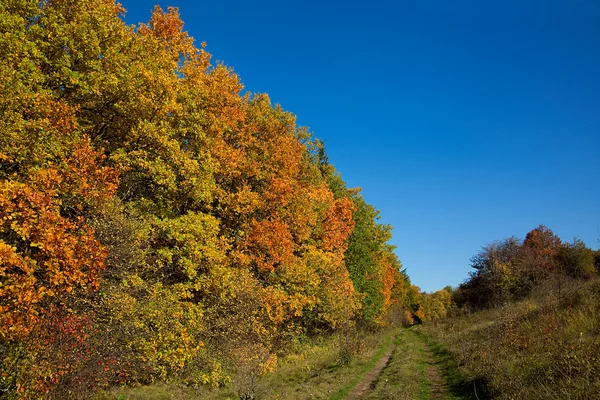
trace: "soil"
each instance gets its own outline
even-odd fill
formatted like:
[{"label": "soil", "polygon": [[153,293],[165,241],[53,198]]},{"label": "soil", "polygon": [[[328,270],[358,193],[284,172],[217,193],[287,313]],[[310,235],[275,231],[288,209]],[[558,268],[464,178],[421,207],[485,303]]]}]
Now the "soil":
[{"label": "soil", "polygon": [[427,367],[426,373],[431,385],[431,394],[430,399],[434,399],[437,400],[442,399],[446,399],[448,394],[446,390],[442,376],[438,367],[437,366],[435,361],[431,354],[428,354]]},{"label": "soil", "polygon": [[364,396],[371,390],[374,383],[379,375],[387,365],[391,357],[393,351],[393,347],[387,351],[384,355],[377,363],[369,373],[365,376],[345,399],[346,400],[353,400],[360,399]]},{"label": "soil", "polygon": [[[367,395],[373,388],[373,386],[377,379],[383,370],[388,364],[393,352],[393,347],[391,347],[385,354],[344,400],[355,400],[360,399]],[[431,392],[430,399],[438,400],[447,398],[448,394],[439,368],[435,360],[430,352],[427,353],[427,367],[426,371],[427,377],[431,385]]]}]

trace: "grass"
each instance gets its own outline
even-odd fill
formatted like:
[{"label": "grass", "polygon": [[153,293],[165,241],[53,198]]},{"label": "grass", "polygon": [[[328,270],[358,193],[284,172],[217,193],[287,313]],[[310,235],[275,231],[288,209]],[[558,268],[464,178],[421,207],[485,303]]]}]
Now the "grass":
[{"label": "grass", "polygon": [[[134,387],[130,387],[116,388],[110,391],[99,393],[92,398],[95,400],[172,400],[184,400],[198,398],[198,394],[194,389],[174,384],[155,384],[157,385]],[[207,400],[211,397],[200,397]]]},{"label": "grass", "polygon": [[392,331],[385,335],[381,344],[366,363],[359,365],[352,380],[333,395],[329,400],[340,400],[345,398],[352,390],[364,377],[377,363],[381,359],[392,344],[392,338],[396,331]]},{"label": "grass", "polygon": [[[281,358],[276,371],[262,378],[257,385],[255,398],[267,400],[343,399],[383,355],[392,343],[392,338],[399,332],[398,328],[362,336],[363,348],[361,353],[354,356],[349,365],[341,365],[339,358],[340,353],[339,338],[334,336],[324,340],[318,340],[304,345],[298,351]],[[192,388],[172,383],[137,387],[114,388],[110,390],[96,395],[93,400],[177,400],[200,399],[212,400],[223,399],[240,399],[234,385],[216,389],[207,387]]]},{"label": "grass", "polygon": [[478,398],[482,400],[490,397],[485,382],[467,379],[461,371],[458,363],[453,354],[446,349],[442,344],[435,341],[428,335],[422,332],[418,328],[413,331],[419,338],[428,347],[435,362],[435,367],[439,369],[444,381],[445,386],[448,393],[448,399],[470,399],[475,400]]},{"label": "grass", "polygon": [[429,383],[426,378],[427,358],[423,342],[415,335],[412,329],[407,329],[395,337],[394,343],[395,349],[386,367],[375,382],[373,390],[366,398],[387,400],[396,399],[428,398],[429,390]]},{"label": "grass", "polygon": [[373,391],[365,398],[371,400],[381,399],[385,400],[400,399],[420,399],[424,400],[432,398],[433,385],[428,376],[428,368],[437,368],[444,379],[444,389],[447,393],[447,399],[474,399],[471,383],[465,381],[456,361],[446,349],[427,335],[418,330],[417,326],[404,331],[395,338],[395,349],[389,362],[375,383]]},{"label": "grass", "polygon": [[[471,387],[475,381],[479,398],[492,397],[502,399],[583,399],[600,398],[600,280],[596,279],[583,285],[579,282],[572,282],[569,287],[563,287],[559,296],[552,286],[541,288],[537,294],[528,299],[498,308],[424,324],[419,331],[433,339],[432,350],[436,353],[436,343],[444,344],[437,351],[442,360],[446,351],[456,358],[456,367],[469,378]],[[453,385],[450,373],[449,387],[454,387],[459,394],[462,389]]]},{"label": "grass", "polygon": [[[559,297],[551,288],[542,288],[538,294],[528,299],[498,308],[432,322],[411,329],[380,332],[363,337],[363,349],[347,366],[339,362],[340,349],[338,337],[303,344],[296,351],[281,358],[277,370],[258,381],[256,399],[290,400],[311,399],[343,399],[386,352],[393,340],[395,349],[386,368],[380,374],[368,399],[428,399],[432,397],[454,399],[585,399],[600,398],[600,280],[596,279],[583,285],[574,281],[570,287],[563,287]],[[239,399],[234,385],[217,389],[202,387],[195,389],[174,383],[133,388],[117,388],[98,395],[95,400],[136,400]],[[437,368],[442,376],[445,393],[434,395],[434,389],[442,383],[432,384],[428,377],[429,368]]]}]

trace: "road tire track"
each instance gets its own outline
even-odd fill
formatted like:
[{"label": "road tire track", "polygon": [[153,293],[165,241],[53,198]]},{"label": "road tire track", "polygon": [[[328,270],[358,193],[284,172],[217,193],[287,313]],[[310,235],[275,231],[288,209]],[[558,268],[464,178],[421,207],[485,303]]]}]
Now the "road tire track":
[{"label": "road tire track", "polygon": [[393,344],[388,351],[382,357],[377,363],[363,378],[354,388],[348,395],[344,400],[355,400],[363,398],[372,388],[378,377],[388,364],[392,355],[395,346]]}]

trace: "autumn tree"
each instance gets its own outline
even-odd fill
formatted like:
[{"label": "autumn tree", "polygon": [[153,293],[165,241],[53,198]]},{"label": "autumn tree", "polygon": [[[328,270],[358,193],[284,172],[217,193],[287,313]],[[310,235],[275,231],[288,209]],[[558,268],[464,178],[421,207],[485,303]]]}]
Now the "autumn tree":
[{"label": "autumn tree", "polygon": [[519,283],[515,274],[515,269],[520,259],[521,243],[517,238],[513,237],[504,240],[493,242],[483,247],[479,253],[471,258],[471,267],[475,270],[471,274],[471,281],[468,289],[471,303],[475,303],[484,308],[489,306],[498,305],[510,300],[514,292],[518,290]]},{"label": "autumn tree", "polygon": [[210,55],[187,34],[177,9],[156,7],[148,23],[129,27],[122,19],[124,9],[112,0],[57,0],[46,2],[11,0],[0,4],[0,72],[5,78],[0,84],[0,266],[0,352],[3,362],[0,391],[21,397],[82,395],[103,385],[152,382],[177,377],[196,383],[219,385],[228,383],[235,367],[251,381],[274,368],[278,353],[296,334],[333,332],[353,324],[356,319],[383,326],[394,304],[417,314],[420,302],[389,242],[392,228],[378,223],[379,213],[355,190],[349,189],[327,159],[323,144],[296,123],[294,116],[262,94],[244,94],[240,78],[226,65],[212,65]]},{"label": "autumn tree", "polygon": [[493,307],[514,300],[518,300],[530,295],[536,288],[545,283],[556,289],[559,297],[566,281],[570,279],[587,279],[595,273],[593,252],[581,240],[575,240],[571,243],[564,243],[547,227],[539,226],[528,233],[522,244],[514,237],[501,241],[497,241],[483,247],[481,251],[471,259],[472,266],[475,270],[465,282],[459,286],[453,294],[454,300],[459,308],[484,308]]},{"label": "autumn tree", "polygon": [[594,252],[586,246],[584,242],[578,239],[574,239],[572,243],[563,243],[558,250],[556,257],[556,260],[560,273],[567,275],[573,278],[589,278],[595,273],[594,260]]},{"label": "autumn tree", "polygon": [[[90,347],[84,340],[89,332],[81,327],[84,320],[89,324],[93,317],[88,311],[78,308],[79,300],[88,296],[99,288],[107,251],[97,239],[91,222],[94,211],[111,199],[117,188],[119,169],[108,164],[102,149],[94,146],[78,116],[81,106],[69,101],[68,97],[80,78],[73,68],[81,55],[70,47],[78,38],[67,38],[69,31],[55,16],[54,10],[64,6],[60,1],[52,2],[52,6],[30,1],[11,1],[0,4],[1,55],[0,70],[5,78],[0,85],[1,130],[0,141],[0,350],[3,354],[1,387],[5,393],[16,392],[25,397],[47,392],[81,364],[72,358],[79,350]],[[67,29],[53,36],[49,32]]]},{"label": "autumn tree", "polygon": [[555,257],[561,244],[560,239],[547,227],[541,225],[536,228],[528,232],[523,243],[520,262],[523,273],[528,274],[530,278],[533,282],[544,278],[555,272],[557,267]]},{"label": "autumn tree", "polygon": [[425,320],[434,320],[446,318],[454,308],[453,291],[452,287],[448,286],[440,290],[430,293],[424,293],[422,299],[422,308]]}]

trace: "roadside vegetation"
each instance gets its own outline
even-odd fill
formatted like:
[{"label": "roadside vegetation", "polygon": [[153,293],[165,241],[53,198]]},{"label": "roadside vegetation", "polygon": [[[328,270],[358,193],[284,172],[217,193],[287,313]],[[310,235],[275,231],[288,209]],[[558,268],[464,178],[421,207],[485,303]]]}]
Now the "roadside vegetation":
[{"label": "roadside vegetation", "polygon": [[390,400],[393,399],[406,399],[429,398],[430,388],[430,383],[427,379],[427,361],[428,359],[426,347],[423,341],[418,338],[412,330],[405,330],[395,338],[395,347],[387,366],[376,380],[373,390],[366,398],[375,400],[376,399]]},{"label": "roadside vegetation", "polygon": [[479,393],[488,393],[497,399],[591,399],[600,395],[600,280],[595,279],[585,283],[572,282],[564,287],[560,298],[549,287],[541,287],[538,293],[524,300],[493,309],[471,313],[425,324],[420,329],[445,345],[456,358],[467,376],[481,384],[478,388]]},{"label": "roadside vegetation", "polygon": [[248,94],[232,68],[211,62],[211,54],[187,34],[177,8],[155,8],[149,21],[131,27],[122,19],[126,9],[114,0],[9,0],[0,2],[0,76],[0,143],[0,399],[88,398],[96,392],[113,388],[182,384],[174,393],[185,392],[190,387],[230,388],[241,397],[251,397],[258,380],[274,372],[297,343],[339,336],[345,338],[339,346],[346,364],[357,351],[348,340],[352,331],[376,332],[394,324],[410,324],[427,318],[421,290],[412,284],[391,243],[392,227],[379,222],[379,211],[365,201],[358,188],[348,188],[326,155],[324,144],[305,128],[297,125],[295,115],[272,103],[266,94]]},{"label": "roadside vegetation", "polygon": [[226,399],[287,399],[292,400],[315,399],[344,399],[350,391],[374,365],[392,345],[392,340],[399,332],[401,328],[392,328],[352,338],[352,347],[356,349],[350,354],[341,350],[340,341],[345,340],[338,335],[308,339],[304,342],[298,342],[290,349],[288,354],[280,358],[278,366],[273,372],[264,376],[256,376],[252,381],[250,376],[233,376],[233,385],[217,388],[204,385],[190,387],[182,383],[160,384],[147,386],[114,388],[96,395],[93,400],[164,400],[175,399],[188,400],[200,398],[209,400]]},{"label": "roadside vegetation", "polygon": [[590,399],[600,397],[600,277],[600,253],[587,248],[581,241],[563,242],[547,227],[541,226],[530,231],[522,242],[514,237],[487,245],[471,260],[474,271],[466,282],[453,291],[454,307],[449,318],[430,321],[422,325],[418,330],[429,335],[451,353],[479,392],[479,397],[486,396],[503,399]]},{"label": "roadside vegetation", "polygon": [[[394,328],[440,320],[422,329],[455,354],[475,382],[484,382],[494,396],[581,398],[599,391],[598,255],[578,240],[565,244],[543,225],[531,231],[523,242],[513,238],[488,245],[473,260],[474,273],[462,286],[425,294],[411,282],[391,243],[393,227],[379,222],[379,211],[364,200],[359,188],[349,188],[327,157],[323,142],[297,123],[293,114],[272,103],[267,95],[247,93],[233,68],[211,62],[211,54],[187,34],[177,8],[155,8],[149,21],[132,27],[124,22],[124,7],[113,0],[0,0],[0,159],[0,399],[177,398],[344,398],[390,347]],[[427,339],[411,331],[396,338],[396,352],[374,391],[382,396],[438,396],[449,384],[424,363],[437,356]]]}]

